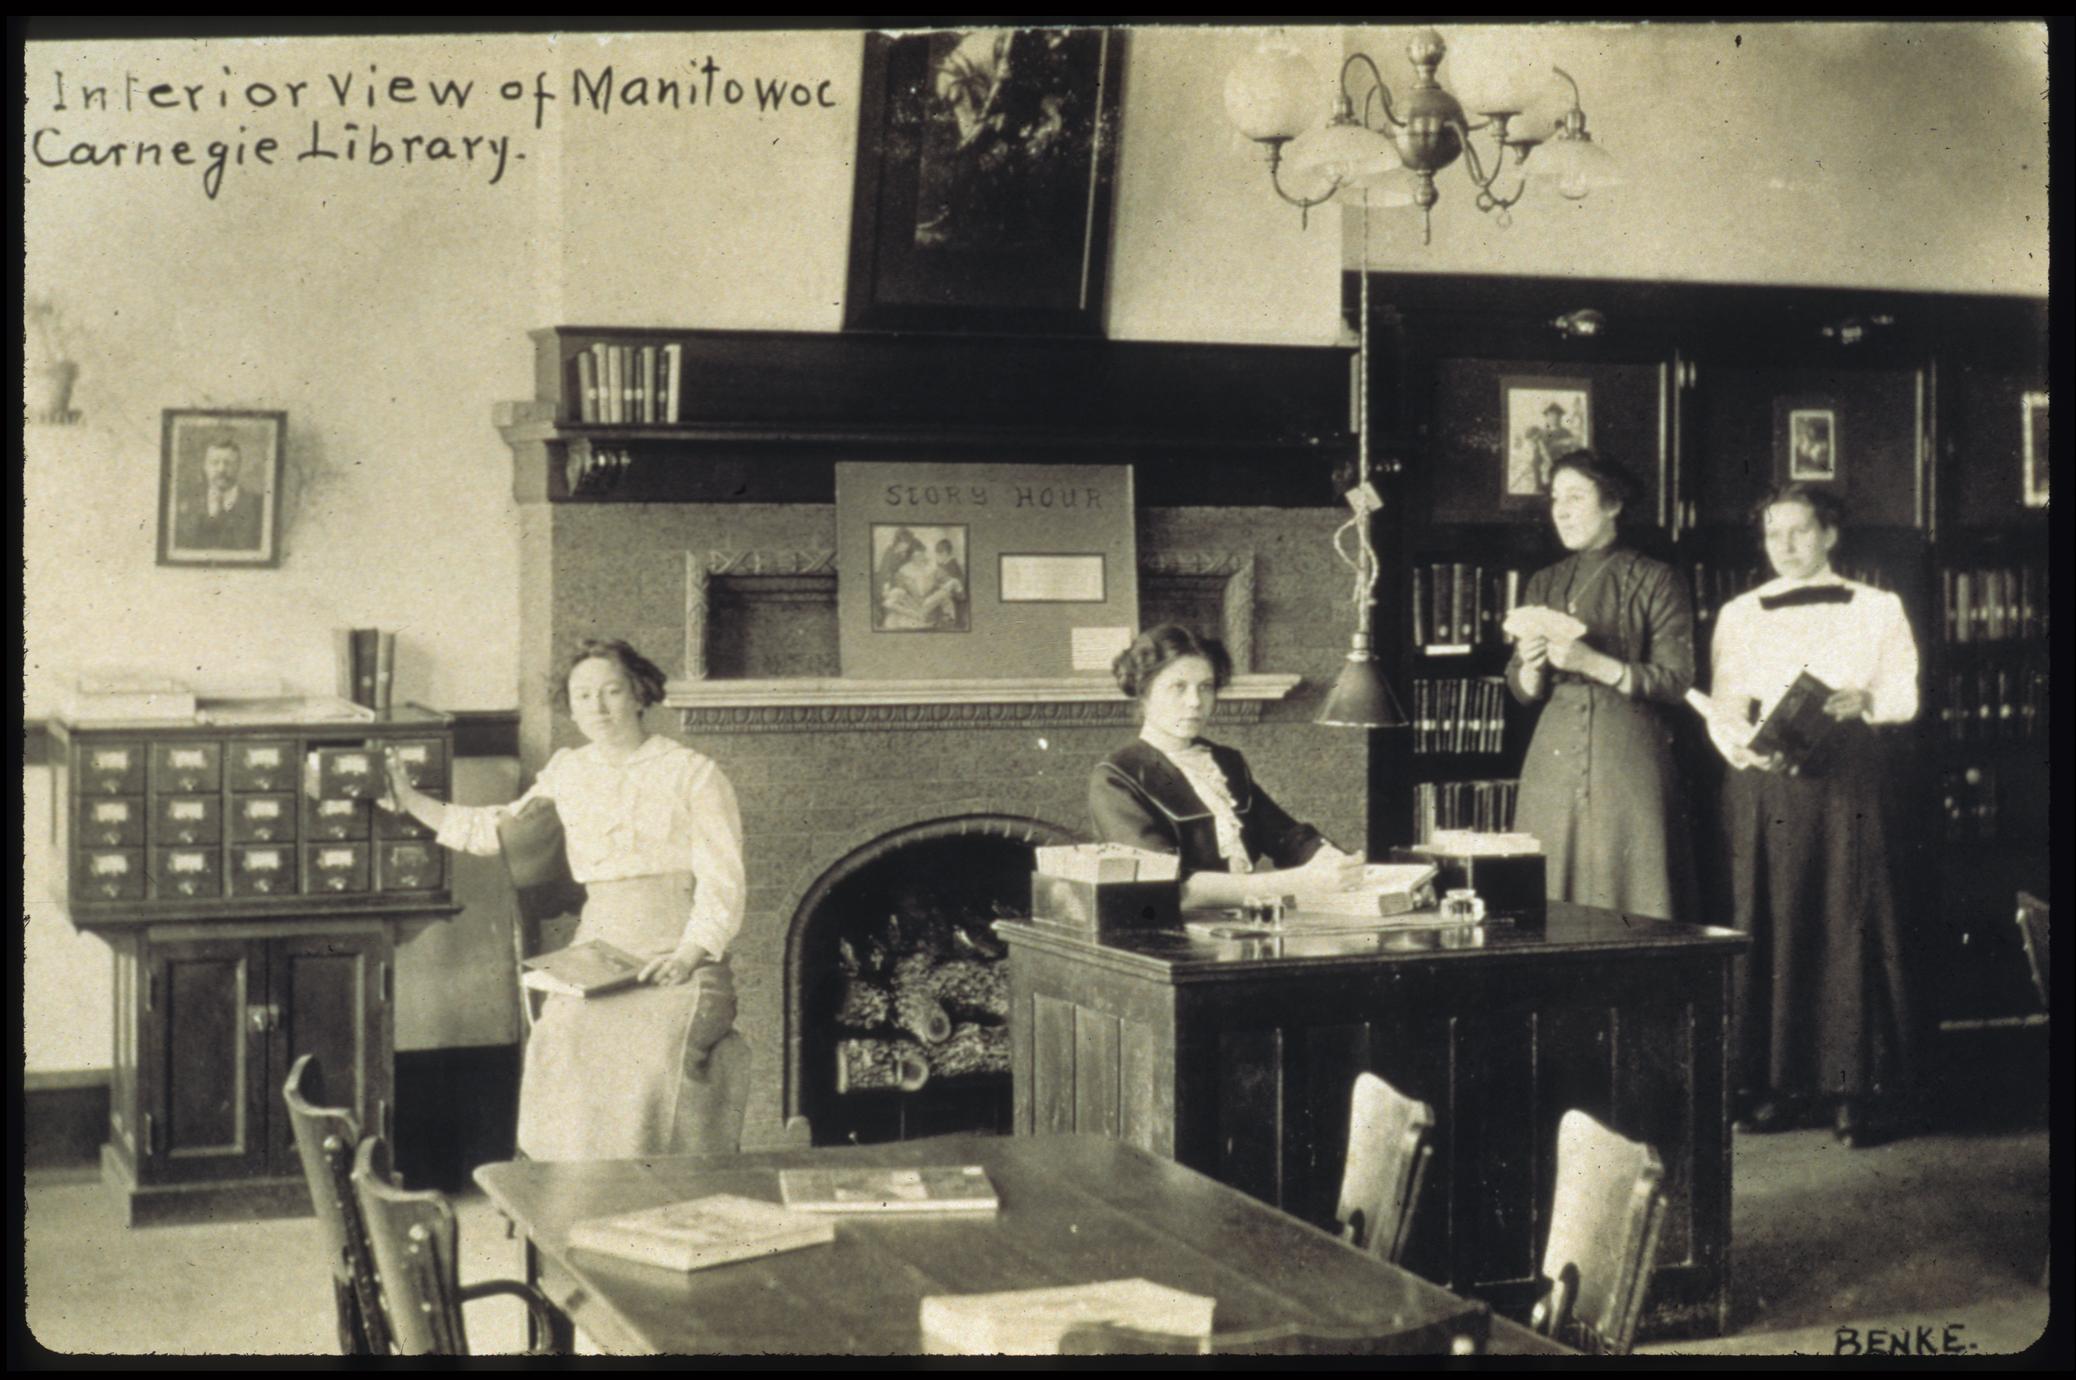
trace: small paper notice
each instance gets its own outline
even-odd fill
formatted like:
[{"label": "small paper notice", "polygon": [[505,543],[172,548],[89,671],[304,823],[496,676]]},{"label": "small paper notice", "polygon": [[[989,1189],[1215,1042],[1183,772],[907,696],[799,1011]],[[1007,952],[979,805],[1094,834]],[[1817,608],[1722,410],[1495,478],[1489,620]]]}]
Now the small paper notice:
[{"label": "small paper notice", "polygon": [[1005,554],[1000,557],[1000,599],[1004,602],[1103,602],[1106,597],[1105,564],[1101,554],[1073,555]]},{"label": "small paper notice", "polygon": [[1074,672],[1107,671],[1113,660],[1129,646],[1133,635],[1130,626],[1109,627],[1076,627],[1071,630],[1071,665]]}]

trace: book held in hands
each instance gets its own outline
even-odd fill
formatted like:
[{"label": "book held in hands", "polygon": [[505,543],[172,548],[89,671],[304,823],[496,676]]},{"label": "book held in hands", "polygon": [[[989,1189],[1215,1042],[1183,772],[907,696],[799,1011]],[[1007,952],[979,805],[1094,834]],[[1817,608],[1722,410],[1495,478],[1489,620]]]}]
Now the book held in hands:
[{"label": "book held in hands", "polygon": [[1066,1332],[1077,1326],[1106,1323],[1144,1331],[1203,1338],[1211,1333],[1216,1300],[1136,1278],[1074,1285],[979,1294],[930,1296],[922,1300],[920,1322],[926,1345],[934,1351],[968,1355],[1055,1355]]},{"label": "book held in hands", "polygon": [[787,1206],[798,1210],[828,1213],[931,1212],[995,1212],[1000,1201],[982,1166],[969,1165],[907,1168],[785,1169],[780,1171],[781,1195]]},{"label": "book held in hands", "polygon": [[1786,770],[1799,774],[1830,736],[1838,724],[1823,708],[1834,690],[1806,671],[1799,674],[1764,720],[1755,727],[1742,721],[1733,709],[1694,689],[1686,694],[1687,703],[1720,729],[1723,736],[1763,758],[1779,755]]},{"label": "book held in hands", "polygon": [[563,949],[524,959],[521,984],[547,993],[585,998],[609,994],[636,985],[644,960],[602,940],[589,940]]},{"label": "book held in hands", "polygon": [[825,1216],[801,1213],[761,1200],[722,1194],[576,1223],[568,1230],[570,1246],[655,1266],[686,1272],[826,1243],[834,1239],[835,1223]]}]

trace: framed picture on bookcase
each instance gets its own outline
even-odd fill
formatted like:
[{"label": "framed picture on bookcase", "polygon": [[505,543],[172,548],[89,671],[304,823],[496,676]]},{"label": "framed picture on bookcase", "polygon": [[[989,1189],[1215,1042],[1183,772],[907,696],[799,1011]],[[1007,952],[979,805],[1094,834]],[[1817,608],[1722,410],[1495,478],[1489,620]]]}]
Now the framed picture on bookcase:
[{"label": "framed picture on bookcase", "polygon": [[1591,382],[1586,378],[1514,375],[1500,378],[1505,436],[1502,463],[1502,507],[1510,508],[1540,506],[1547,498],[1552,470],[1557,460],[1572,451],[1592,446]]},{"label": "framed picture on bookcase", "polygon": [[2024,480],[2023,501],[2026,508],[2046,508],[2048,504],[2050,459],[2048,395],[2047,391],[2030,391],[2024,394],[2022,401],[2023,472]]}]

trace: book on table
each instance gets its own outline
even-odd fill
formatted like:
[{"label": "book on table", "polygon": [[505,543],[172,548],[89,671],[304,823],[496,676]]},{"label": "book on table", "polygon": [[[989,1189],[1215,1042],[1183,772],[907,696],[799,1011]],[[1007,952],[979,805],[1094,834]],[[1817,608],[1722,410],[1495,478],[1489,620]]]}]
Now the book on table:
[{"label": "book on table", "polygon": [[787,1206],[799,1210],[828,1213],[931,1212],[994,1212],[1000,1201],[983,1167],[975,1165],[898,1168],[784,1169],[780,1171],[781,1196]]},{"label": "book on table", "polygon": [[1089,1324],[1111,1324],[1143,1331],[1202,1338],[1211,1334],[1216,1300],[1136,1278],[1055,1287],[1005,1291],[996,1293],[928,1296],[921,1303],[920,1320],[925,1342],[932,1350],[969,1355],[1055,1355],[1067,1330]]},{"label": "book on table", "polygon": [[797,1212],[766,1201],[722,1194],[612,1216],[584,1220],[570,1226],[568,1237],[570,1246],[646,1264],[687,1272],[831,1242],[835,1224],[825,1216]]},{"label": "book on table", "polygon": [[602,940],[587,940],[569,947],[523,960],[522,986],[554,994],[587,998],[604,995],[637,985],[644,960]]},{"label": "book on table", "polygon": [[1389,917],[1408,914],[1434,905],[1433,885],[1438,869],[1432,863],[1385,863],[1364,865],[1362,884],[1344,891],[1300,891],[1293,896],[1296,914],[1293,919],[1301,925],[1304,913],[1340,916]]}]

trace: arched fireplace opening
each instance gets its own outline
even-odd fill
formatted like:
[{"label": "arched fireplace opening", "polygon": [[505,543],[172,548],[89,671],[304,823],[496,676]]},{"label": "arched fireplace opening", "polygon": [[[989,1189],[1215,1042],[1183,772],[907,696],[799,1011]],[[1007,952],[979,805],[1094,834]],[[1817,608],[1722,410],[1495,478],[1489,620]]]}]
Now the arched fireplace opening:
[{"label": "arched fireplace opening", "polygon": [[995,919],[1027,914],[1033,846],[1074,841],[1070,831],[1044,821],[1005,815],[971,815],[910,825],[875,840],[837,862],[805,895],[789,930],[786,993],[787,1114],[807,1118],[816,1145],[883,1142],[959,1132],[1009,1132],[1011,1115],[1005,950],[990,928]]}]

